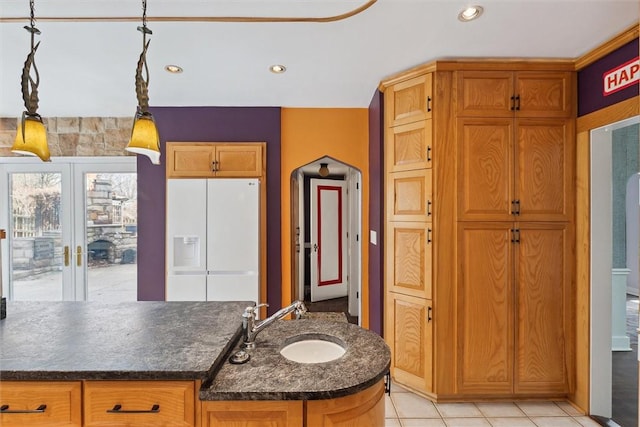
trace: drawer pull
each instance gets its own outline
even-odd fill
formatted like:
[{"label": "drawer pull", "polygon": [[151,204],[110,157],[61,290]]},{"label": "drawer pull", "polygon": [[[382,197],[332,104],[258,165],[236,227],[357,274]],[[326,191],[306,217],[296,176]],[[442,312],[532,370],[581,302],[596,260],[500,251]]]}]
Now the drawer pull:
[{"label": "drawer pull", "polygon": [[154,404],[150,410],[124,410],[122,409],[122,405],[118,404],[116,404],[112,409],[105,411],[108,413],[119,413],[123,414],[144,413],[159,413],[160,411],[160,405],[156,404]]},{"label": "drawer pull", "polygon": [[9,405],[4,405],[0,406],[0,413],[5,414],[17,414],[44,413],[46,409],[46,404],[41,404],[43,405],[38,406],[38,408],[33,410],[11,410],[9,409]]}]

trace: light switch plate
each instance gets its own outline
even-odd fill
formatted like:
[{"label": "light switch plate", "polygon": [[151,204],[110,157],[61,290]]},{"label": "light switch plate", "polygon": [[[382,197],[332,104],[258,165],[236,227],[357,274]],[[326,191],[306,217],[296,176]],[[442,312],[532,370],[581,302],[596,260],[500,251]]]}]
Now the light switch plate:
[{"label": "light switch plate", "polygon": [[377,245],[377,232],[373,230],[370,230],[370,243],[376,245]]}]

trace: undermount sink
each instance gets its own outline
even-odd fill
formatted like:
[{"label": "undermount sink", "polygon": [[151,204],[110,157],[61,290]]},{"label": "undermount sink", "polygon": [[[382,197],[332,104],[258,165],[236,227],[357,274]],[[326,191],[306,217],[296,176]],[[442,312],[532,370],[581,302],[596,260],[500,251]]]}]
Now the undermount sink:
[{"label": "undermount sink", "polygon": [[346,351],[344,347],[334,342],[316,338],[314,339],[306,339],[293,342],[285,346],[281,349],[280,354],[287,359],[299,363],[320,363],[329,362],[338,359],[344,355]]}]

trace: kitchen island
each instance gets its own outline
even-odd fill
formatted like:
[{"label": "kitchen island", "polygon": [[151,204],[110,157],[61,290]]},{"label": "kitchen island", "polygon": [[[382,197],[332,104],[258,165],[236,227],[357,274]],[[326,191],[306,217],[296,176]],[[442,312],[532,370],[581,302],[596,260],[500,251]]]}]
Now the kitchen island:
[{"label": "kitchen island", "polygon": [[[317,320],[279,321],[261,332],[247,364],[231,365],[227,360],[236,349],[241,333],[241,315],[248,302],[142,302],[111,304],[88,302],[9,302],[8,317],[0,323],[0,424],[5,425],[122,425],[176,425],[193,426],[258,425],[268,419],[275,425],[289,426],[316,425],[382,425],[384,421],[383,379],[389,368],[390,354],[381,337],[348,323]],[[286,360],[278,351],[283,345],[308,335],[341,342],[346,353],[333,362],[305,364]]]}]

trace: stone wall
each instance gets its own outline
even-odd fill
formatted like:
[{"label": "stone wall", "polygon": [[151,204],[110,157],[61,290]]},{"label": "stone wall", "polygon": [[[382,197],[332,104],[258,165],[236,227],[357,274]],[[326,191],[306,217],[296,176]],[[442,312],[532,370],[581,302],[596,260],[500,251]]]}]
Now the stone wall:
[{"label": "stone wall", "polygon": [[[130,137],[134,117],[59,117],[49,118],[45,117],[44,121],[48,136],[48,143],[51,156],[115,156],[134,155],[124,151]],[[19,118],[0,118],[0,157],[9,157],[18,156],[10,152],[15,139]]]}]

